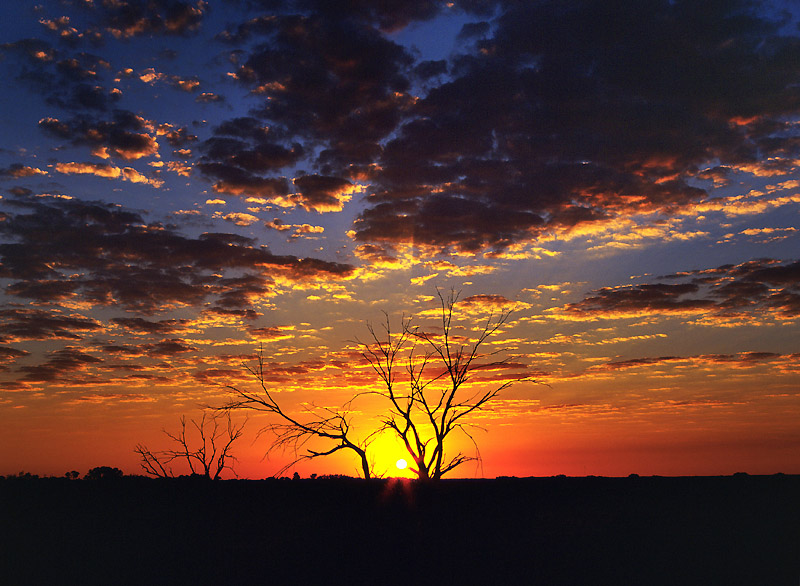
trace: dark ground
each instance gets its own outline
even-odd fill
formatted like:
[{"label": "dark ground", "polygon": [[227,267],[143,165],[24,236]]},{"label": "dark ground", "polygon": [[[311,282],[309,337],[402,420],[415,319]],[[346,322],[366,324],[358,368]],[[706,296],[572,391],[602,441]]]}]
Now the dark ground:
[{"label": "dark ground", "polygon": [[800,476],[736,476],[732,477],[550,478],[445,481],[437,485],[347,479],[228,481],[123,479],[87,480],[8,478],[0,481],[0,584],[437,584],[790,585],[800,585]]}]

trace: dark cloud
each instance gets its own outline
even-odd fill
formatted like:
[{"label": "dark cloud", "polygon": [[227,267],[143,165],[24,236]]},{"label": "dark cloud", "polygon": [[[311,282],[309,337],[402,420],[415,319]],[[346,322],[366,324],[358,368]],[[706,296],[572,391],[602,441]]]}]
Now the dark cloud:
[{"label": "dark cloud", "polygon": [[474,308],[487,309],[493,311],[501,310],[510,306],[513,306],[513,302],[501,295],[493,294],[477,294],[466,297],[459,301],[459,306],[463,305],[469,308]]},{"label": "dark cloud", "polygon": [[203,92],[196,97],[195,101],[199,103],[221,103],[225,101],[225,97],[221,95],[210,92]]},{"label": "dark cloud", "polygon": [[152,321],[137,317],[135,318],[112,318],[111,322],[119,325],[133,332],[140,332],[148,334],[168,334],[177,332],[183,330],[188,327],[189,321],[180,319],[169,319],[156,321]]},{"label": "dark cloud", "polygon": [[541,217],[529,211],[502,208],[487,201],[468,199],[452,195],[437,194],[432,196],[407,197],[374,205],[363,212],[355,223],[356,236],[359,241],[380,242],[389,244],[399,242],[413,242],[445,249],[456,242],[462,251],[475,252],[488,247],[502,248],[512,243],[519,234],[544,222]]},{"label": "dark cloud", "polygon": [[39,21],[45,30],[55,35],[61,43],[71,47],[77,47],[81,42],[86,41],[94,45],[98,45],[102,44],[103,36],[102,32],[95,27],[91,26],[83,30],[79,30],[73,24],[73,20],[68,16],[61,16],[52,18],[41,18]]},{"label": "dark cloud", "polygon": [[42,39],[31,38],[27,38],[13,42],[3,43],[0,47],[4,54],[13,54],[25,58],[26,65],[35,65],[54,62],[59,54],[52,44]]},{"label": "dark cloud", "polygon": [[117,356],[124,356],[133,357],[140,356],[144,354],[143,350],[137,346],[129,345],[108,344],[100,346],[100,348],[103,352]]},{"label": "dark cloud", "polygon": [[250,335],[259,340],[273,340],[291,337],[291,335],[286,328],[273,326],[271,327],[248,328],[248,331]]},{"label": "dark cloud", "polygon": [[60,350],[50,352],[47,360],[39,365],[26,365],[18,368],[19,372],[24,373],[23,380],[38,382],[52,382],[63,379],[64,375],[83,370],[94,364],[101,363],[101,359],[90,355],[75,347],[67,347]]},{"label": "dark cloud", "polygon": [[239,117],[227,121],[215,128],[213,136],[202,143],[200,149],[204,155],[196,166],[204,173],[216,180],[214,191],[221,193],[266,197],[276,197],[286,195],[289,191],[288,181],[282,177],[265,177],[265,175],[296,163],[304,154],[303,147],[297,143],[288,146],[282,145],[272,131],[263,122],[251,117]]},{"label": "dark cloud", "polygon": [[47,101],[66,109],[77,110],[86,110],[105,111],[109,109],[113,103],[119,101],[121,94],[117,92],[109,92],[104,87],[97,85],[92,85],[85,83],[78,83],[73,85],[67,93],[51,96]]},{"label": "dark cloud", "polygon": [[302,8],[307,8],[328,18],[360,20],[376,25],[382,30],[389,32],[403,28],[411,22],[432,19],[446,6],[444,2],[437,0],[388,0],[381,2],[374,2],[370,0],[351,0],[339,3],[332,3],[325,0],[300,0],[297,4]]},{"label": "dark cloud", "polygon": [[463,40],[470,39],[476,37],[484,37],[491,31],[491,23],[483,21],[482,22],[466,23],[459,32],[458,39]]},{"label": "dark cloud", "polygon": [[655,367],[677,363],[691,363],[697,366],[722,364],[736,367],[745,368],[756,366],[760,364],[772,362],[784,358],[794,359],[794,355],[785,355],[769,352],[744,352],[736,354],[708,354],[688,356],[668,356],[641,358],[613,361],[594,367],[590,370],[609,371],[614,371],[640,367]]},{"label": "dark cloud", "polygon": [[184,340],[177,338],[169,338],[155,343],[133,344],[107,344],[100,347],[104,352],[109,354],[134,357],[141,356],[148,356],[154,358],[167,358],[176,356],[181,354],[198,352],[197,348],[191,345]]},{"label": "dark cloud", "polygon": [[7,372],[11,369],[8,365],[15,363],[18,359],[30,354],[29,352],[11,347],[0,346],[0,372]]},{"label": "dark cloud", "polygon": [[446,74],[448,70],[447,61],[445,60],[440,60],[434,61],[428,60],[420,63],[414,67],[414,73],[421,79],[426,80],[433,77]]},{"label": "dark cloud", "polygon": [[28,166],[19,163],[15,163],[6,168],[0,168],[0,177],[22,178],[39,175],[47,174],[47,172],[37,168]]},{"label": "dark cloud", "polygon": [[[307,14],[312,13],[326,20],[340,20],[353,21],[371,27],[376,27],[388,33],[403,28],[412,22],[428,20],[440,14],[443,9],[454,4],[436,0],[384,0],[380,2],[369,0],[348,0],[344,2],[331,2],[324,0],[242,0],[243,3],[256,10],[273,14]],[[270,29],[263,24],[271,17],[260,17],[252,20],[234,30],[227,30],[220,38],[228,42],[239,42],[249,39],[252,34],[260,34]],[[493,4],[480,0],[476,2],[457,2],[465,10],[472,11],[469,4]],[[489,8],[481,11],[484,16],[490,15],[493,9]]]},{"label": "dark cloud", "polygon": [[[714,160],[733,167],[750,164],[772,153],[787,160],[770,162],[776,169],[787,168],[797,156],[797,132],[785,123],[796,114],[800,88],[800,39],[778,35],[782,22],[770,20],[761,3],[745,1],[701,3],[658,0],[636,3],[589,0],[576,2],[496,3],[499,13],[491,35],[475,42],[472,50],[452,62],[449,77],[403,112],[403,124],[381,152],[378,171],[373,176],[372,204],[356,225],[357,241],[407,242],[471,252],[487,248],[501,248],[549,231],[568,230],[589,222],[641,212],[669,212],[707,196],[691,180]],[[450,213],[438,213],[437,229],[433,229],[429,211],[443,209]],[[474,33],[490,34],[486,26],[473,25]]]},{"label": "dark cloud", "polygon": [[800,262],[783,262],[770,259],[761,259],[736,265],[726,265],[713,269],[685,272],[664,276],[664,280],[684,280],[689,282],[643,284],[624,287],[605,288],[594,291],[583,300],[566,306],[566,312],[575,316],[586,317],[642,314],[699,313],[722,317],[732,317],[752,313],[767,313],[783,319],[791,319],[800,315]]},{"label": "dark cloud", "polygon": [[316,175],[305,175],[295,179],[294,184],[300,191],[291,198],[306,210],[325,211],[338,211],[342,209],[342,197],[352,185],[350,181],[339,177]]},{"label": "dark cloud", "polygon": [[[367,209],[359,216],[354,233],[358,243],[407,243],[466,252],[499,251],[522,240],[636,213],[671,213],[708,195],[695,181],[713,161],[721,169],[753,164],[766,155],[775,171],[788,169],[800,153],[796,129],[790,124],[800,92],[800,43],[796,37],[779,37],[782,22],[771,20],[759,3],[746,1],[702,4],[653,0],[637,4],[588,0],[568,3],[457,2],[447,7],[441,2],[327,4],[320,2],[259,3],[262,15],[228,31],[220,38],[235,45],[235,77],[259,101],[249,117],[234,120],[235,133],[218,132],[204,144],[205,157],[200,167],[220,192],[255,195],[303,204],[304,190],[292,194],[278,175],[301,161],[310,164],[318,176],[371,181]],[[380,32],[435,16],[443,10],[463,11],[484,19],[466,24],[459,35],[465,53],[449,60],[415,62],[413,55]],[[411,78],[425,83],[420,96],[412,96]],[[268,126],[271,137],[267,144],[252,132]]]},{"label": "dark cloud", "polygon": [[159,358],[163,358],[172,357],[181,354],[191,352],[197,352],[197,348],[188,344],[184,340],[174,339],[166,339],[154,344],[145,344],[141,347],[148,356]]},{"label": "dark cloud", "polygon": [[97,16],[101,25],[116,38],[128,38],[143,35],[165,34],[170,35],[182,35],[195,31],[199,28],[208,9],[208,3],[202,0],[193,3],[174,0],[100,0],[96,4]]},{"label": "dark cloud", "polygon": [[[212,299],[223,308],[246,308],[252,299],[272,294],[273,281],[278,277],[295,281],[339,279],[351,274],[352,266],[315,259],[274,255],[248,238],[231,234],[207,233],[195,238],[189,238],[161,225],[147,224],[139,214],[114,205],[76,200],[28,199],[7,202],[17,213],[7,213],[0,227],[0,233],[9,241],[0,245],[0,276],[12,280],[6,292],[46,303],[75,296],[99,305],[118,305],[145,313],[152,313],[176,304],[200,305]],[[226,277],[228,270],[242,273]]]},{"label": "dark cloud", "polygon": [[622,313],[639,312],[652,313],[691,312],[711,309],[715,306],[714,302],[707,299],[685,298],[686,294],[696,294],[699,290],[699,286],[695,284],[666,284],[658,283],[638,285],[622,288],[604,288],[594,291],[591,296],[577,303],[567,306],[570,312],[588,315],[595,313]]},{"label": "dark cloud", "polygon": [[77,116],[67,121],[50,117],[39,120],[39,127],[50,135],[66,140],[75,145],[90,145],[99,154],[108,155],[112,154],[129,161],[157,154],[158,144],[146,120],[127,110],[115,110],[111,120],[99,120],[85,115]]},{"label": "dark cloud", "polygon": [[169,144],[174,147],[184,147],[196,141],[198,137],[195,135],[190,133],[187,127],[177,127],[177,128],[170,124],[161,124],[158,128],[158,135],[164,135]]},{"label": "dark cloud", "polygon": [[69,110],[88,111],[107,111],[122,96],[118,90],[104,88],[102,81],[103,72],[111,67],[106,60],[90,53],[65,51],[52,47],[48,42],[37,39],[24,39],[14,42],[0,45],[0,50],[14,57],[9,72],[19,81],[29,86],[44,97],[45,101],[49,104]]},{"label": "dark cloud", "polygon": [[262,314],[252,309],[232,309],[217,307],[203,310],[200,315],[207,316],[218,316],[224,318],[232,317],[249,321],[253,321],[262,315]]},{"label": "dark cloud", "polygon": [[264,177],[253,174],[241,168],[223,163],[214,163],[204,162],[196,165],[203,173],[216,179],[213,188],[215,192],[243,196],[269,198],[279,198],[289,193],[289,183],[285,177]]},{"label": "dark cloud", "polygon": [[351,168],[360,169],[369,166],[380,152],[380,141],[396,128],[411,101],[407,71],[414,61],[403,48],[380,33],[369,19],[350,17],[360,11],[342,7],[349,5],[319,3],[313,12],[275,14],[252,20],[227,36],[229,40],[238,42],[253,34],[261,43],[239,58],[240,65],[236,72],[237,79],[255,95],[265,97],[254,114],[289,135],[322,145],[318,160],[324,174],[339,174]]},{"label": "dark cloud", "polygon": [[93,319],[76,314],[69,314],[59,311],[47,311],[40,309],[9,307],[0,310],[0,343],[8,343],[23,340],[82,340],[85,333],[102,331],[103,327],[101,323]]}]

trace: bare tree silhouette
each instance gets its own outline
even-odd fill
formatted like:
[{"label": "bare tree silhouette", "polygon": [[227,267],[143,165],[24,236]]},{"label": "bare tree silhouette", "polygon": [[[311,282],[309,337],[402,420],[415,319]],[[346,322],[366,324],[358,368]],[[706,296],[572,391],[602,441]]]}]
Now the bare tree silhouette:
[{"label": "bare tree silhouette", "polygon": [[[447,297],[437,290],[441,307],[441,333],[433,334],[413,325],[411,318],[402,318],[400,331],[392,331],[388,313],[385,317],[382,336],[368,323],[372,340],[368,343],[361,342],[362,353],[382,382],[383,389],[369,392],[386,398],[390,404],[378,433],[389,430],[400,439],[415,464],[411,469],[421,479],[438,479],[466,462],[480,460],[480,452],[470,428],[477,427],[469,418],[484,409],[503,390],[525,378],[503,382],[488,389],[470,390],[467,385],[474,370],[502,366],[507,360],[478,364],[479,360],[498,352],[484,353],[480,350],[487,340],[508,320],[510,309],[490,315],[474,338],[468,339],[454,334],[454,311],[460,295],[452,289]],[[475,448],[475,456],[460,452],[447,456],[446,449],[454,432],[460,432],[469,439]],[[407,391],[399,390],[407,384]]]},{"label": "bare tree silhouette", "polygon": [[[300,415],[293,414],[279,403],[275,391],[268,386],[263,348],[259,350],[255,366],[244,365],[258,384],[256,391],[226,384],[235,398],[219,409],[228,412],[239,409],[248,409],[275,415],[277,420],[264,426],[258,433],[272,432],[275,438],[266,453],[279,449],[292,451],[296,457],[276,474],[281,474],[302,460],[325,456],[344,450],[352,451],[358,458],[363,478],[374,476],[368,452],[371,444],[380,434],[391,433],[401,441],[414,463],[410,469],[421,479],[438,479],[466,462],[480,460],[480,452],[471,431],[478,426],[470,419],[513,383],[528,379],[523,377],[475,390],[476,386],[468,384],[475,370],[506,365],[506,360],[478,363],[497,352],[484,352],[485,342],[508,320],[510,310],[491,313],[472,339],[456,335],[454,317],[459,294],[452,289],[447,297],[438,292],[441,308],[441,332],[434,334],[413,325],[411,318],[402,318],[399,331],[392,330],[388,313],[384,313],[385,319],[382,333],[367,323],[371,339],[368,343],[356,340],[364,358],[381,380],[380,389],[357,393],[340,409],[308,405]],[[385,400],[378,427],[362,437],[355,436],[350,418],[352,401],[363,395],[376,395]],[[450,455],[446,450],[456,432],[463,434],[475,446],[475,455],[468,455],[460,451]]]},{"label": "bare tree silhouette", "polygon": [[[179,447],[160,451],[152,451],[142,444],[138,444],[134,450],[140,457],[140,465],[146,473],[155,477],[166,478],[175,476],[171,464],[176,461],[186,462],[191,473],[215,480],[220,478],[225,469],[234,472],[233,464],[236,460],[232,453],[233,444],[242,436],[245,423],[234,424],[229,413],[211,412],[203,411],[200,420],[190,419],[190,428],[187,424],[185,416],[180,416],[181,428],[179,432],[173,433],[161,430]],[[186,428],[195,430],[196,439],[192,439]]]},{"label": "bare tree silhouette", "polygon": [[[296,458],[276,473],[281,474],[292,467],[300,461],[329,455],[344,450],[352,451],[357,455],[363,477],[370,478],[373,474],[367,455],[367,450],[372,438],[368,437],[361,441],[354,439],[349,417],[349,402],[340,410],[312,405],[307,406],[301,417],[289,413],[280,406],[271,390],[267,387],[264,369],[265,364],[263,348],[258,351],[256,366],[244,366],[258,383],[258,390],[251,391],[232,385],[225,386],[234,393],[235,398],[220,409],[228,411],[239,409],[253,410],[277,415],[278,421],[263,426],[258,435],[269,431],[275,435],[275,439],[268,450],[268,454],[274,450],[290,450],[295,454]],[[312,448],[308,445],[311,440],[322,440],[327,446],[323,449]],[[305,448],[305,453],[300,453],[300,448]]]}]

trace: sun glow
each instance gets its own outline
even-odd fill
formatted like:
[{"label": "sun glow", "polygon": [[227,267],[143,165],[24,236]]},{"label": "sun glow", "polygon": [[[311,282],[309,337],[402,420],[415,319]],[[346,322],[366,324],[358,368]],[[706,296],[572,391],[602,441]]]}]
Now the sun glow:
[{"label": "sun glow", "polygon": [[408,464],[406,460],[402,458],[401,458],[397,460],[396,465],[397,469],[402,470],[406,469]]}]

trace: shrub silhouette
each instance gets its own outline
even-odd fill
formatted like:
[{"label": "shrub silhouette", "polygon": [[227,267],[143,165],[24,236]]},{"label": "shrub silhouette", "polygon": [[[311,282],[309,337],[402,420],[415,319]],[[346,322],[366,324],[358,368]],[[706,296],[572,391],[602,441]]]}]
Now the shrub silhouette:
[{"label": "shrub silhouette", "polygon": [[123,471],[115,467],[103,466],[99,467],[95,467],[91,469],[84,475],[84,479],[92,481],[105,481],[119,479],[123,477]]}]

